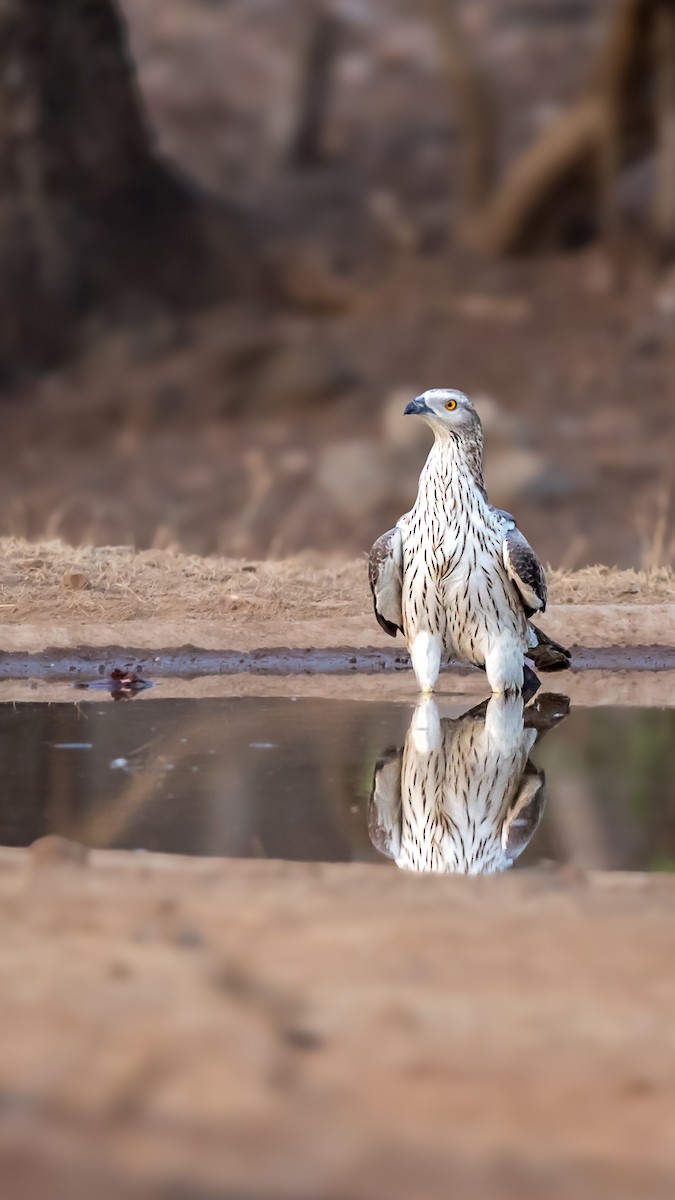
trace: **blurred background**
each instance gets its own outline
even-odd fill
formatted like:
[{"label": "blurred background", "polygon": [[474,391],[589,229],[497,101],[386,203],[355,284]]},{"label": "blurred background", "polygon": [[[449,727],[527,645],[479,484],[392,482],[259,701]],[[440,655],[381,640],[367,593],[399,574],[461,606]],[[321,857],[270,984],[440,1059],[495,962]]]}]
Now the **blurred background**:
[{"label": "blurred background", "polygon": [[303,550],[358,555],[412,503],[429,431],[401,416],[406,399],[430,386],[458,386],[473,395],[485,424],[490,499],[512,509],[543,557],[555,565],[658,565],[675,561],[672,484],[675,362],[675,17],[665,0],[248,0],[63,0],[45,22],[40,0],[6,0],[0,13],[0,368],[0,534],[246,556],[285,556]]}]

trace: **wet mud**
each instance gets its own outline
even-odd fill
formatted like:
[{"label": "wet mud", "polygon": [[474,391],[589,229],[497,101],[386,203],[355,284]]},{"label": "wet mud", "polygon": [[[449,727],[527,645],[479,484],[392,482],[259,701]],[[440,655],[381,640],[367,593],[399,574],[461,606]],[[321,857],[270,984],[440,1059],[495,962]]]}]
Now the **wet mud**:
[{"label": "wet mud", "polygon": [[[79,684],[101,684],[118,672],[139,677],[146,681],[168,677],[190,679],[199,677],[244,674],[275,675],[376,674],[380,672],[403,672],[410,669],[409,655],[396,649],[343,647],[325,648],[265,648],[244,652],[233,650],[205,650],[190,646],[149,651],[137,648],[110,645],[106,647],[56,648],[37,653],[7,652],[0,655],[0,681],[33,679],[56,681],[71,680]],[[572,647],[572,671],[624,670],[656,672],[675,669],[675,646],[636,645],[609,647]],[[446,669],[475,675],[475,669],[450,660]]]}]

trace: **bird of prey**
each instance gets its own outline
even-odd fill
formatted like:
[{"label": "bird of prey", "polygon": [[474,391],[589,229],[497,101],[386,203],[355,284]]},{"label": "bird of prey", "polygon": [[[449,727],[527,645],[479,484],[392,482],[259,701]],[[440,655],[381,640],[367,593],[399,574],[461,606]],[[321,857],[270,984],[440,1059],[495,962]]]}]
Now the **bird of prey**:
[{"label": "bird of prey", "polygon": [[531,839],[542,815],[545,798],[545,775],[529,761],[529,753],[539,737],[565,717],[570,707],[567,697],[546,694],[532,707],[524,708],[522,696],[497,696],[456,719],[440,719],[435,701],[430,697],[420,698],[402,749],[388,751],[376,764],[369,806],[369,833],[374,846],[403,869],[422,872],[489,873],[509,868]]},{"label": "bird of prey", "polygon": [[526,656],[542,671],[568,668],[571,654],[530,623],[531,615],[546,611],[547,587],[543,569],[512,515],[488,503],[482,472],[483,437],[480,419],[468,397],[459,390],[430,389],[409,403],[403,413],[421,415],[432,428],[435,440],[420,476],[417,497],[412,509],[374,543],[369,556],[369,576],[376,618],[383,629],[394,638],[400,629],[405,637],[420,690],[429,695],[434,689],[442,662],[452,655],[485,669],[492,693],[518,693],[524,685]]}]

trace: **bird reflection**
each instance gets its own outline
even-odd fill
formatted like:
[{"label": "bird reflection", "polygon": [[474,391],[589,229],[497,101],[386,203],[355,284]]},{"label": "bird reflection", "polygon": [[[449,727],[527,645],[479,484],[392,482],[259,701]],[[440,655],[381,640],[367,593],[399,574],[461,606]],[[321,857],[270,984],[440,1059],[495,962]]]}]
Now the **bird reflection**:
[{"label": "bird reflection", "polygon": [[421,872],[490,873],[508,869],[528,844],[541,818],[545,800],[545,774],[528,759],[537,740],[567,715],[570,701],[564,696],[544,694],[526,708],[521,697],[497,695],[455,719],[440,718],[436,702],[430,697],[419,700],[402,748],[386,752],[376,765],[369,807],[369,833],[374,846],[403,869]]}]

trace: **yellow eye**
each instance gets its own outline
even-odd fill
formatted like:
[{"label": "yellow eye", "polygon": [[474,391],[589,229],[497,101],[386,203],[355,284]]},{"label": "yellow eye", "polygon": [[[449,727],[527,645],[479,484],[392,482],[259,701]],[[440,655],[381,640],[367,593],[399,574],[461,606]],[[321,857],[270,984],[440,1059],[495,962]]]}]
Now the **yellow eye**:
[{"label": "yellow eye", "polygon": [[457,401],[454,399],[449,399],[445,404],[446,410],[451,411],[457,408]]}]

